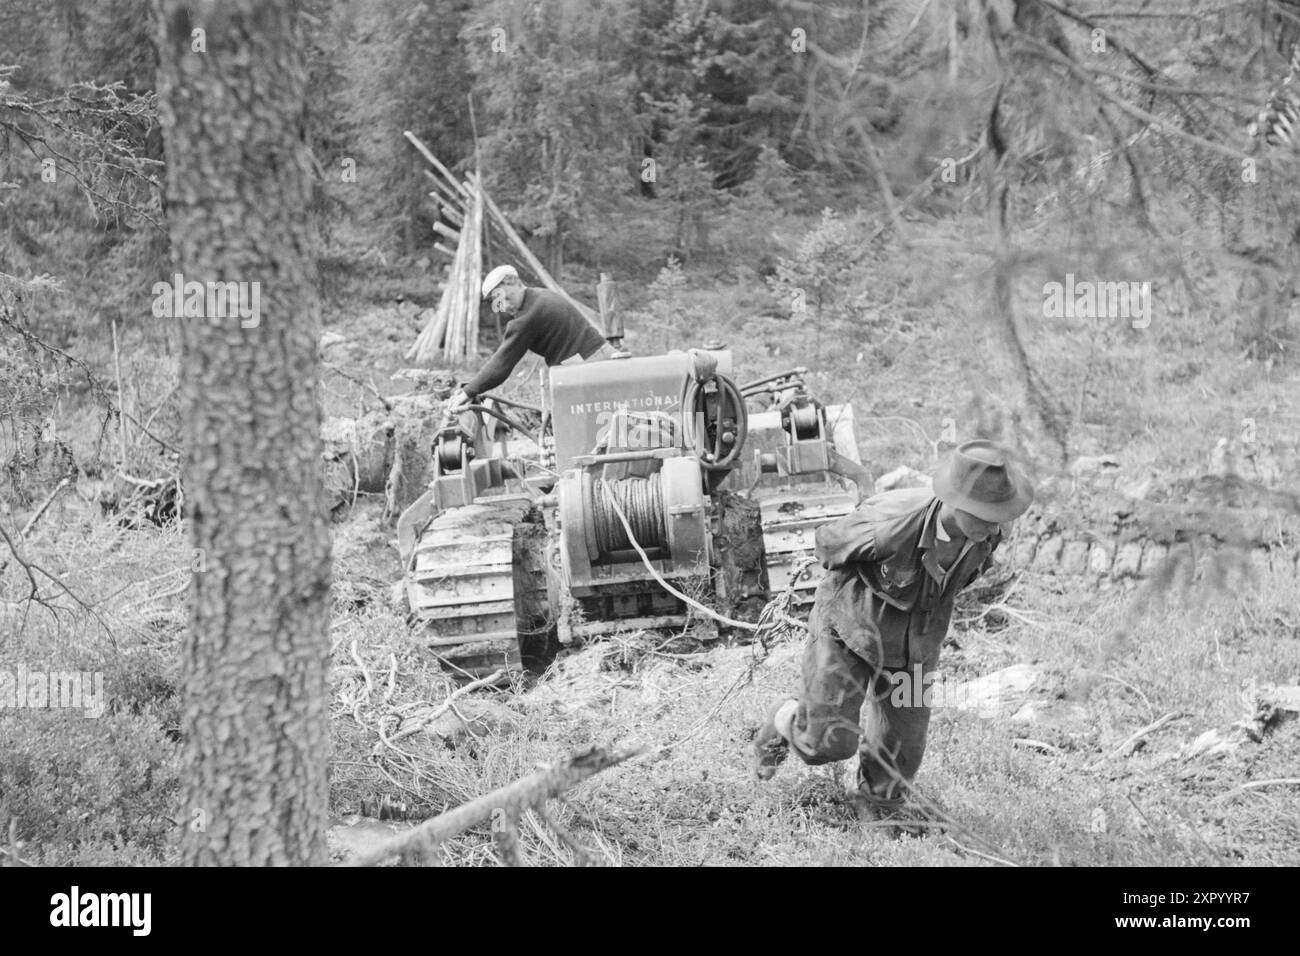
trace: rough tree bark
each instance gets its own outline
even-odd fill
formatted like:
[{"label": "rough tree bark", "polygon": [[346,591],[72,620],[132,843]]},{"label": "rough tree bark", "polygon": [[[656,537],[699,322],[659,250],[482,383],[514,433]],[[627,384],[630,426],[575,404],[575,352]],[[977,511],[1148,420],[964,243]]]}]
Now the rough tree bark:
[{"label": "rough tree bark", "polygon": [[185,523],[197,554],[182,656],[187,803],[183,859],[191,865],[319,864],[325,862],[328,738],[326,703],[330,545],[322,494],[320,416],[317,400],[319,311],[314,239],[309,222],[310,178],[305,141],[305,46],[297,2],[283,0],[153,0],[159,50],[160,113],[165,143],[167,215],[175,270],[188,282],[258,282],[261,293],[258,323],[234,318],[175,318],[182,342],[182,385],[188,436],[183,475]]}]

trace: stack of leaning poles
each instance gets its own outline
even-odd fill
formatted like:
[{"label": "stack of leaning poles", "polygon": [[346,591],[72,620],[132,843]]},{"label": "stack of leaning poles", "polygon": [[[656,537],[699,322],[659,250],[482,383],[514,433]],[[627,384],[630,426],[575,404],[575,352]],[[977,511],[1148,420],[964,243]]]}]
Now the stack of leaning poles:
[{"label": "stack of leaning poles", "polygon": [[439,210],[433,227],[439,236],[454,244],[454,248],[436,240],[433,249],[451,258],[451,267],[439,303],[405,358],[425,366],[441,361],[453,367],[473,362],[477,359],[483,253],[490,250],[498,264],[510,262],[535,275],[542,285],[562,296],[599,329],[595,313],[568,295],[544,268],[484,189],[479,173],[468,173],[462,182],[411,131],[403,133],[431,167],[424,172],[434,188],[427,194]]}]

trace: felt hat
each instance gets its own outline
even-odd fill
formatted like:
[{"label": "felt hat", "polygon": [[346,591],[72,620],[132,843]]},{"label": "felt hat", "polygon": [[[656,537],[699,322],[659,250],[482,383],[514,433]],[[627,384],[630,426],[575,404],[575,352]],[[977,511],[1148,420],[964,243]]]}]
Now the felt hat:
[{"label": "felt hat", "polygon": [[1000,523],[1011,521],[1025,512],[1033,501],[1034,491],[1031,482],[1011,461],[1009,451],[996,443],[985,440],[972,440],[957,446],[938,464],[933,481],[934,494],[945,504],[986,521]]}]

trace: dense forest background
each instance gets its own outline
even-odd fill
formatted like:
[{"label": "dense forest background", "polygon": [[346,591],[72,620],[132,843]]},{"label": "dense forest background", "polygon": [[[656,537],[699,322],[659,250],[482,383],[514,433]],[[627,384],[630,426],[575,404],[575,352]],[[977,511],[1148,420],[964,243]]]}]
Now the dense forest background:
[{"label": "dense forest background", "polygon": [[[820,398],[854,403],[864,459],[878,475],[900,464],[929,469],[938,439],[990,434],[1023,449],[1057,522],[1083,514],[1076,463],[1114,457],[1135,497],[1170,502],[1194,488],[1202,505],[1290,511],[1300,459],[1300,417],[1295,406],[1300,197],[1295,146],[1251,128],[1294,71],[1300,6],[1292,0],[1136,0],[1122,5],[1066,0],[304,0],[310,76],[303,138],[313,160],[312,218],[328,345],[322,395],[328,414],[356,414],[374,406],[438,296],[449,259],[433,248],[442,210],[403,131],[411,130],[457,173],[480,169],[487,189],[555,277],[587,304],[602,271],[621,283],[631,346],[640,353],[723,340],[748,379],[801,364]],[[55,742],[6,722],[0,739],[0,811],[54,858],[91,862],[165,859],[176,822],[174,655],[188,555],[157,491],[174,478],[185,429],[178,402],[178,320],[154,317],[152,285],[171,277],[152,7],[149,0],[7,0],[0,8],[0,529],[35,528],[20,550],[71,586],[58,612],[33,615],[24,568],[0,558],[7,598],[0,629],[108,673],[118,688],[112,745],[87,766],[76,760],[103,726]],[[1067,279],[1150,284],[1150,324],[1104,315],[1053,317],[1044,309],[1045,286]],[[69,492],[66,521],[37,513],[65,478]],[[150,599],[112,610],[124,581],[147,582]],[[359,615],[346,564],[335,573],[344,615]],[[132,488],[148,490],[146,513],[121,521]],[[1136,860],[1137,837],[1094,858]],[[1243,655],[1224,690],[1254,668]],[[484,320],[483,354],[495,344],[492,322]],[[76,779],[76,814],[63,792]],[[1175,680],[1170,699],[1195,690]]]}]

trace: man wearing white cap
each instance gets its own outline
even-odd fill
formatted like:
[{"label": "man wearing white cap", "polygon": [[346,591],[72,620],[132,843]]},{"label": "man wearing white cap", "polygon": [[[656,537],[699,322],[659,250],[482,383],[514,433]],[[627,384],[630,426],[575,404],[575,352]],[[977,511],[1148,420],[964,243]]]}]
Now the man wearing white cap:
[{"label": "man wearing white cap", "polygon": [[491,270],[482,282],[482,299],[491,301],[493,311],[509,316],[503,341],[481,370],[452,396],[450,403],[453,408],[468,404],[505,381],[525,354],[530,351],[542,357],[548,366],[565,364],[571,361],[613,357],[614,351],[597,329],[571,304],[558,294],[542,288],[525,287],[513,265],[502,265]]}]

